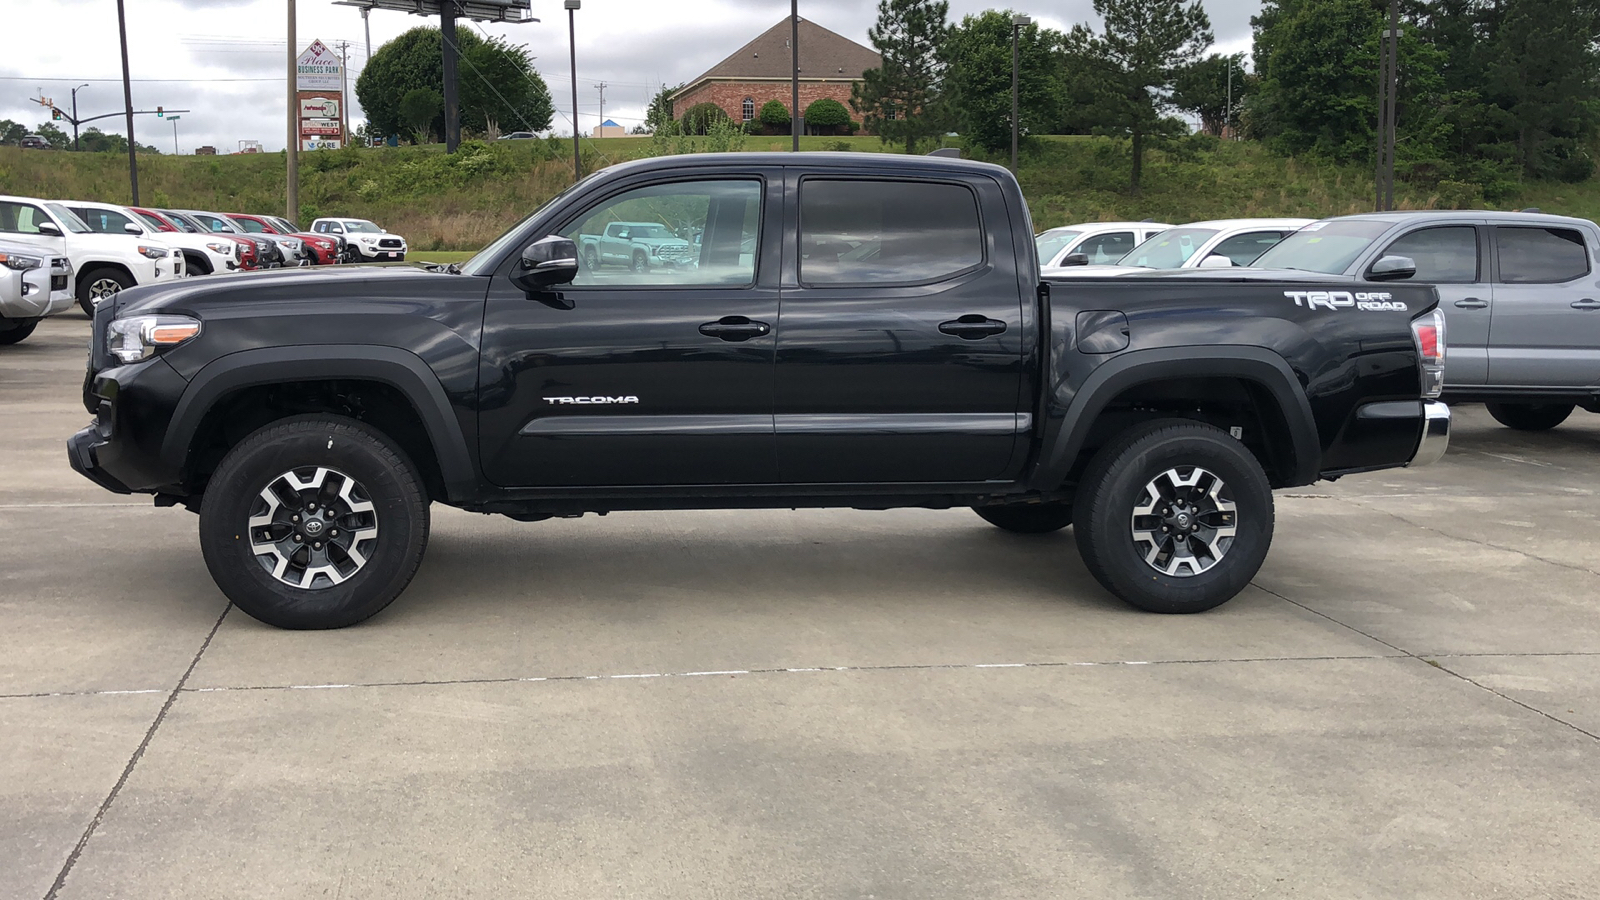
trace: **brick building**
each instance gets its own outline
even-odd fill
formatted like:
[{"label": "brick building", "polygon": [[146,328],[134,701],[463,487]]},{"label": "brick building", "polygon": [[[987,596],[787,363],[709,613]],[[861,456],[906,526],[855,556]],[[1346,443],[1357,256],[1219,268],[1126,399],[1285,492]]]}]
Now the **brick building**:
[{"label": "brick building", "polygon": [[[673,111],[680,117],[693,106],[706,101],[716,103],[736,123],[752,121],[766,102],[778,99],[788,111],[791,99],[790,23],[787,17],[672,95]],[[861,81],[863,73],[882,64],[877,52],[803,18],[798,22],[800,113],[819,98],[832,98],[849,109],[852,84]]]}]

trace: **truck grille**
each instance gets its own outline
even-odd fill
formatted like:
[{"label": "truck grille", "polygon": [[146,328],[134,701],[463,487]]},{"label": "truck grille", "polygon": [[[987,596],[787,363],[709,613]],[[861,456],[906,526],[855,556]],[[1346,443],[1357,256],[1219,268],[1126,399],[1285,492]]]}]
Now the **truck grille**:
[{"label": "truck grille", "polygon": [[54,292],[67,289],[70,277],[71,267],[69,259],[65,257],[52,259],[51,268],[50,290]]},{"label": "truck grille", "polygon": [[658,248],[657,254],[660,258],[669,259],[682,259],[689,255],[690,249],[686,246],[665,246]]},{"label": "truck grille", "polygon": [[395,238],[385,238],[378,241],[378,247],[385,249],[399,249],[402,245],[402,241]]}]

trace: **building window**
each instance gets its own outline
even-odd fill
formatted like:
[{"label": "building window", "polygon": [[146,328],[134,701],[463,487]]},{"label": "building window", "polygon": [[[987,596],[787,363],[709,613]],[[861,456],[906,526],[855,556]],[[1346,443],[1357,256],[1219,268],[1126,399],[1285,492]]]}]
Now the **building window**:
[{"label": "building window", "polygon": [[752,98],[748,97],[742,101],[742,121],[747,122],[752,121],[755,117],[755,105]]}]

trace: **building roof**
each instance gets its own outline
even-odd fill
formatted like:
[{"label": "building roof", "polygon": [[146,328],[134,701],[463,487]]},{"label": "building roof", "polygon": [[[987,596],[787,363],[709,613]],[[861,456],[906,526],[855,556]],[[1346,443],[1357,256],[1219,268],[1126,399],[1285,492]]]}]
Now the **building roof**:
[{"label": "building roof", "polygon": [[[859,79],[864,71],[881,66],[881,58],[876,51],[801,17],[798,22],[799,74],[802,80],[825,79]],[[741,81],[746,80],[787,80],[791,78],[790,23],[787,17],[687,84],[678,93],[685,93],[707,80]]]},{"label": "building roof", "polygon": [[607,119],[601,123],[601,127],[623,127],[611,119]]}]

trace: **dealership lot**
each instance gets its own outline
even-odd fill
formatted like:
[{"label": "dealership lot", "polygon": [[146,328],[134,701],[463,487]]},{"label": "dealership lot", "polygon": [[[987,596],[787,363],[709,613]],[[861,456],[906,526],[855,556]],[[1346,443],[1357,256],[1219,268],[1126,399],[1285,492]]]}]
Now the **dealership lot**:
[{"label": "dealership lot", "polygon": [[78,400],[88,322],[76,314],[48,320],[0,358],[0,810],[0,897],[125,897],[1195,897],[1596,896],[1600,887],[1600,555],[1600,416],[1578,413],[1555,432],[1527,435],[1497,426],[1479,407],[1460,407],[1451,452],[1431,469],[1387,471],[1279,494],[1277,543],[1254,587],[1213,613],[1188,618],[1142,615],[1105,594],[1083,569],[1066,533],[1036,539],[999,532],[965,510],[634,513],[524,524],[436,507],[430,555],[410,591],[370,623],[339,632],[278,632],[228,609],[200,563],[193,515],[102,492],[67,468],[62,441],[88,418]]}]

